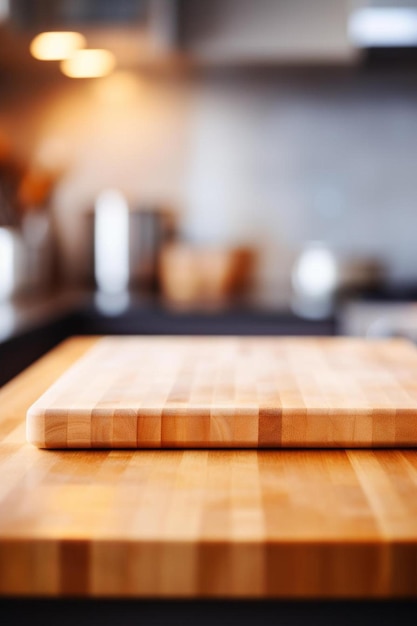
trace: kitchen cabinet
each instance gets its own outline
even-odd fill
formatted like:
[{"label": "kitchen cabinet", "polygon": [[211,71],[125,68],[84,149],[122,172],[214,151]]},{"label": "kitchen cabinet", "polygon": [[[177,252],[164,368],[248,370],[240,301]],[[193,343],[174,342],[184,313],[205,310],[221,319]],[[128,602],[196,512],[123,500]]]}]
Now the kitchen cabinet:
[{"label": "kitchen cabinet", "polygon": [[[348,37],[348,18],[353,6],[348,0],[284,0],[197,0],[125,0],[114,3],[96,1],[87,3],[69,3],[64,0],[34,3],[29,0],[15,0],[11,7],[11,16],[14,26],[23,31],[57,29],[65,30],[77,28],[88,34],[88,41],[100,46],[104,36],[110,37],[111,45],[123,63],[132,67],[160,61],[166,62],[171,56],[199,65],[270,63],[277,64],[353,64],[357,58],[357,52]],[[123,47],[123,41],[129,53]]]},{"label": "kitchen cabinet", "polygon": [[350,64],[356,60],[357,54],[348,37],[347,26],[351,3],[346,0],[316,0],[312,3],[308,0],[294,0],[282,2],[274,0],[211,0],[182,0],[180,13],[181,35],[180,42],[183,48],[194,60],[207,63],[254,63],[258,62],[283,63],[337,63]]}]

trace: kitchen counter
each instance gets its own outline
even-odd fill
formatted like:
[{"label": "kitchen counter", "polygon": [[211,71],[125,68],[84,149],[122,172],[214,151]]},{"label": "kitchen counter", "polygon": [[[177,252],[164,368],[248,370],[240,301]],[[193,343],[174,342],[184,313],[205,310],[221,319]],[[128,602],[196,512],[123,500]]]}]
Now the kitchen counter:
[{"label": "kitchen counter", "polygon": [[41,296],[24,297],[8,302],[0,302],[0,387],[45,353],[70,335],[79,333],[79,313],[89,300],[87,294],[79,292],[58,292]]},{"label": "kitchen counter", "polygon": [[62,292],[39,298],[28,298],[0,305],[0,358],[2,365],[0,372],[0,386],[17,374],[64,339],[74,335],[127,334],[150,335],[229,335],[330,335],[335,333],[335,319],[331,317],[323,320],[303,320],[288,310],[276,309],[264,309],[252,303],[235,302],[229,306],[209,311],[203,309],[186,310],[170,309],[158,297],[142,296],[134,293],[120,297],[107,297],[89,292]]},{"label": "kitchen counter", "polygon": [[93,340],[86,337],[65,342],[2,389],[0,395],[0,595],[156,598],[308,598],[312,599],[349,598],[388,599],[417,597],[417,450],[261,451],[103,451],[41,451],[25,442],[25,414],[28,407],[74,360],[88,349]]},{"label": "kitchen counter", "polygon": [[64,291],[60,292],[45,294],[41,296],[23,297],[10,301],[0,302],[0,344],[8,341],[36,328],[45,324],[52,323],[58,319],[65,317],[78,310],[89,300],[87,294],[79,291]]}]

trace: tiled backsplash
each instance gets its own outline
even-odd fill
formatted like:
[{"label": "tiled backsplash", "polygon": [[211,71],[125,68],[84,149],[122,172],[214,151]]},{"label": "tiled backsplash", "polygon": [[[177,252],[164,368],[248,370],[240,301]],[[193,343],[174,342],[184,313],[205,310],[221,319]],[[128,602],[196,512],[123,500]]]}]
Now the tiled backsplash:
[{"label": "tiled backsplash", "polygon": [[189,185],[190,229],[203,239],[208,232],[215,238],[247,238],[263,242],[263,250],[269,250],[269,262],[264,265],[265,275],[271,279],[282,270],[283,280],[288,273],[288,265],[297,249],[307,240],[324,240],[342,257],[371,257],[383,261],[392,279],[405,280],[417,278],[417,183],[416,172],[417,150],[417,82],[406,79],[358,72],[316,72],[274,80],[273,73],[244,80],[236,77],[218,77],[208,81],[198,90],[193,122],[193,147]]}]

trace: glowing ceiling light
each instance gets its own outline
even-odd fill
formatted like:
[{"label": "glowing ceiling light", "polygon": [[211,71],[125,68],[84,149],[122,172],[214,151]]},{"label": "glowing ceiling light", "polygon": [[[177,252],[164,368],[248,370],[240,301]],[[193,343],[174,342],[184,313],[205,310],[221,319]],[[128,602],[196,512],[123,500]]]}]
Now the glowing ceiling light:
[{"label": "glowing ceiling light", "polygon": [[114,56],[110,51],[103,49],[84,49],[75,51],[71,57],[61,62],[61,71],[67,76],[73,78],[91,78],[105,76],[109,74],[113,69],[115,65],[115,60]]},{"label": "glowing ceiling light", "polygon": [[410,7],[369,7],[356,10],[350,15],[348,29],[350,38],[357,46],[375,46],[379,47],[400,46],[412,46],[417,44],[417,9]]},{"label": "glowing ceiling light", "polygon": [[45,32],[36,36],[32,41],[30,45],[30,51],[33,57],[39,60],[61,60],[66,59],[72,55],[77,50],[85,46],[86,42],[85,37],[79,33],[75,32]]}]

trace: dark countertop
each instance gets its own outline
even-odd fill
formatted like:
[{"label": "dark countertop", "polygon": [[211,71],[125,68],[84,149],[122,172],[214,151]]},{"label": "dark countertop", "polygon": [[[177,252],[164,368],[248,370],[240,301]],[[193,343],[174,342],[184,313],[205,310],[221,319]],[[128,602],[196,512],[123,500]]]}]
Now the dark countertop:
[{"label": "dark countertop", "polygon": [[37,298],[27,298],[0,305],[0,356],[2,363],[0,374],[0,385],[6,382],[65,338],[75,335],[130,334],[153,335],[311,335],[315,336],[336,334],[336,318],[332,317],[321,320],[308,320],[300,318],[288,309],[276,308],[262,308],[249,303],[236,302],[226,307],[209,310],[205,309],[181,310],[169,308],[157,298],[132,294],[122,297],[107,297],[89,292],[60,292]]},{"label": "dark countertop", "polygon": [[[140,320],[157,327],[161,332],[166,333],[165,323],[173,323],[173,332],[183,323],[187,325],[192,321],[202,325],[209,325],[208,331],[219,329],[222,325],[232,321],[238,324],[234,332],[238,333],[241,325],[251,324],[255,335],[258,331],[265,335],[272,324],[271,331],[276,331],[276,325],[285,326],[290,334],[303,328],[314,333],[315,328],[321,335],[324,328],[332,334],[340,331],[338,321],[345,318],[345,311],[380,311],[398,310],[405,304],[411,305],[417,301],[417,289],[413,284],[394,288],[385,288],[349,291],[343,294],[339,299],[332,316],[321,320],[309,320],[298,316],[282,304],[260,304],[261,299],[235,301],[227,306],[209,309],[205,307],[189,309],[174,308],[155,296],[131,293],[127,296],[104,296],[88,290],[63,290],[41,295],[20,297],[10,302],[0,303],[0,345],[9,340],[35,328],[75,314],[84,317],[84,324],[97,324],[112,327],[120,333],[126,327],[126,332]],[[192,332],[193,326],[186,331]],[[261,324],[261,328],[257,327],[257,323]],[[233,332],[233,328],[227,330]]]},{"label": "dark countertop", "polygon": [[260,305],[258,301],[236,301],[226,306],[209,309],[205,307],[189,309],[180,309],[171,307],[157,297],[133,293],[111,297],[89,291],[61,291],[37,297],[27,297],[0,304],[0,386],[67,337],[75,335],[131,334],[150,335],[308,335],[316,336],[331,335],[387,336],[399,335],[417,338],[417,308],[413,291],[401,289],[346,294],[338,301],[332,316],[318,320],[302,318],[281,305],[270,306]]},{"label": "dark countertop", "polygon": [[37,327],[65,316],[79,308],[89,301],[89,295],[83,292],[71,291],[61,291],[59,292],[51,293],[38,296],[28,296],[15,299],[9,302],[4,302],[0,303],[0,345],[9,340]]},{"label": "dark countertop", "polygon": [[310,320],[299,317],[289,309],[257,306],[249,303],[238,302],[225,306],[211,309],[206,307],[181,309],[168,306],[157,297],[143,296],[133,293],[121,296],[111,296],[83,291],[64,291],[37,297],[27,297],[8,303],[0,304],[0,345],[29,331],[60,320],[66,320],[70,316],[77,316],[80,334],[100,334],[104,332],[120,334],[138,333],[142,334],[178,334],[184,332],[188,334],[229,334],[250,333],[266,335],[270,332],[274,334],[279,331],[290,334],[303,334],[303,328],[307,333],[322,334],[325,329],[327,333],[334,334],[334,316],[318,320]]}]

